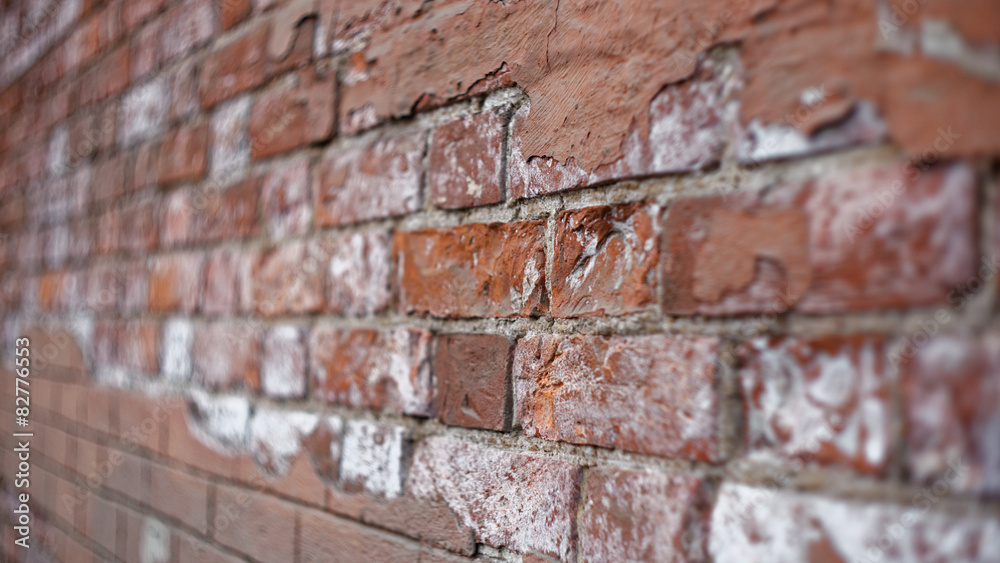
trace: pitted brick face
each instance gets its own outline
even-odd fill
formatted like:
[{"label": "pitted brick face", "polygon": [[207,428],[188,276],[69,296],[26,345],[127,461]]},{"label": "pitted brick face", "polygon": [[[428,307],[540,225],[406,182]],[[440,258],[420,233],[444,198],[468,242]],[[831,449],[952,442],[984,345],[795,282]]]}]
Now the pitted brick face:
[{"label": "pitted brick face", "polygon": [[536,220],[522,223],[469,225],[448,229],[432,229],[410,232],[397,232],[394,239],[400,303],[403,312],[429,315],[437,317],[496,317],[535,316],[545,313],[548,308],[545,287],[544,225]]},{"label": "pitted brick face", "polygon": [[558,216],[555,237],[557,242],[554,254],[552,289],[552,314],[557,317],[617,315],[642,311],[656,303],[657,275],[655,265],[659,257],[659,205],[637,203],[624,205],[595,207],[563,212]]},{"label": "pitted brick face", "polygon": [[519,340],[514,362],[514,380],[518,417],[527,435],[577,444],[588,444],[655,455],[716,462],[719,456],[718,405],[713,390],[715,383],[715,363],[719,340],[713,337],[682,337],[660,336],[615,337],[536,335]]}]

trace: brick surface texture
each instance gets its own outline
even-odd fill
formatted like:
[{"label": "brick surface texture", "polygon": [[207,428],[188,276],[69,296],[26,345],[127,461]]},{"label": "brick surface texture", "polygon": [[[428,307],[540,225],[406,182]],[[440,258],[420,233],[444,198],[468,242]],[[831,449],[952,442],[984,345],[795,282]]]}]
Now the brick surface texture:
[{"label": "brick surface texture", "polygon": [[635,562],[843,563],[1000,562],[1000,9],[996,1],[907,0],[802,2],[595,0],[436,0],[11,0],[0,6],[0,561],[65,563],[304,562],[530,563]]}]

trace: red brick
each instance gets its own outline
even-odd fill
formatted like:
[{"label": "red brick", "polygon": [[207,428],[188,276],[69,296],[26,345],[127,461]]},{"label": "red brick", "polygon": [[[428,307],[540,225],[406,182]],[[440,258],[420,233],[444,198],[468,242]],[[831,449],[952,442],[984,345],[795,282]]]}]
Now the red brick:
[{"label": "red brick", "polygon": [[94,203],[101,203],[109,199],[118,198],[125,194],[126,190],[125,176],[127,163],[126,158],[119,154],[98,163],[94,169],[92,197]]},{"label": "red brick", "polygon": [[197,112],[200,108],[200,101],[198,87],[198,73],[199,67],[197,59],[188,59],[182,61],[172,72],[170,76],[171,86],[169,117],[171,123],[181,120]]},{"label": "red brick", "polygon": [[421,205],[421,181],[425,142],[425,132],[415,131],[379,139],[369,143],[335,148],[325,154],[318,166],[315,207],[317,225],[325,227],[348,224],[371,219],[403,215],[419,210]]},{"label": "red brick", "polygon": [[200,93],[202,109],[206,109],[232,97],[262,84],[267,77],[267,63],[265,50],[268,39],[268,24],[260,25],[224,46],[215,50],[208,55],[202,67]]},{"label": "red brick", "polygon": [[113,96],[123,91],[129,84],[129,49],[127,45],[123,45],[103,56],[100,62],[90,69],[82,79],[81,96],[79,100],[81,106]]},{"label": "red brick", "polygon": [[728,126],[732,126],[734,112],[727,108],[732,90],[739,79],[738,70],[732,63],[706,59],[693,78],[664,87],[651,101],[648,109],[649,127],[646,136],[633,127],[621,146],[622,155],[615,161],[595,167],[589,167],[575,161],[558,161],[548,156],[527,154],[522,146],[524,138],[533,133],[529,105],[525,104],[513,116],[511,126],[508,177],[510,197],[521,199],[614,180],[703,169],[720,161]]},{"label": "red brick", "polygon": [[331,72],[322,73],[312,69],[305,69],[288,75],[262,95],[252,108],[249,127],[252,159],[260,159],[287,152],[296,148],[330,139],[335,131],[334,110],[335,75]]},{"label": "red brick", "polygon": [[301,522],[301,534],[299,542],[299,560],[303,563],[316,563],[332,561],[361,561],[365,560],[386,561],[419,561],[430,560],[421,556],[419,544],[407,541],[355,522],[314,511],[303,511],[300,516]]},{"label": "red brick", "polygon": [[259,254],[253,266],[253,298],[256,311],[266,316],[288,313],[302,313],[319,311],[324,304],[323,283],[329,258],[330,247],[316,239],[307,241],[299,240],[288,242]]},{"label": "red brick", "polygon": [[715,461],[719,458],[718,407],[714,389],[716,353],[719,343],[718,338],[657,335],[617,337],[534,335],[520,340],[516,348],[513,371],[518,417],[526,435],[578,444],[588,444],[668,457]]},{"label": "red brick", "polygon": [[[923,483],[934,483],[935,493],[938,489],[937,480],[943,479],[951,490],[994,496],[1000,493],[1000,458],[997,454],[1000,415],[996,407],[1000,398],[1000,333],[990,331],[978,337],[965,334],[942,335],[927,341],[927,327],[905,340],[900,355],[895,358],[903,376],[907,452],[906,463],[911,479]],[[939,315],[937,322],[948,320]]]},{"label": "red brick", "polygon": [[208,41],[217,32],[218,24],[212,0],[187,0],[183,3],[176,5],[165,14],[163,21],[163,26],[160,36],[161,57],[164,63],[182,55],[186,55],[194,49]]},{"label": "red brick", "polygon": [[257,493],[220,485],[216,493],[216,506],[213,527],[213,536],[217,542],[245,554],[253,556],[254,560],[264,563],[282,563],[293,560],[295,549],[295,531],[297,515],[292,506]]},{"label": "red brick", "polygon": [[135,152],[134,165],[132,169],[131,184],[131,190],[137,191],[148,186],[157,184],[158,180],[158,162],[157,153],[158,145],[151,143],[141,144]]},{"label": "red brick", "polygon": [[121,209],[120,240],[118,247],[123,250],[140,251],[149,251],[155,249],[158,245],[158,236],[159,200],[154,196],[132,201]]},{"label": "red brick", "polygon": [[388,305],[391,297],[390,246],[388,234],[384,232],[346,234],[331,240],[332,254],[329,261],[327,283],[327,311],[360,316],[381,312]]},{"label": "red brick", "polygon": [[431,414],[433,397],[433,386],[430,371],[430,334],[422,330],[399,328],[382,331],[366,329],[338,329],[321,325],[314,328],[310,336],[309,349],[313,396],[326,402],[364,408],[382,409],[393,412],[424,416]]},{"label": "red brick", "polygon": [[136,0],[123,3],[121,16],[123,25],[127,30],[132,28],[160,9],[164,5],[164,0]]},{"label": "red brick", "polygon": [[304,234],[310,226],[313,214],[311,197],[312,181],[309,158],[305,156],[299,156],[281,164],[267,173],[263,181],[262,207],[264,220],[272,240],[279,240],[292,235]]},{"label": "red brick", "polygon": [[130,70],[130,78],[132,82],[137,82],[154,71],[159,64],[159,42],[160,20],[153,20],[134,35],[131,47]]},{"label": "red brick", "polygon": [[503,170],[502,166],[505,135],[505,111],[495,109],[461,117],[436,128],[433,134],[429,149],[428,178],[431,199],[436,206],[447,209],[456,209],[500,202],[502,198]]},{"label": "red brick", "polygon": [[397,269],[400,308],[407,313],[427,314],[438,317],[495,317],[536,316],[547,312],[545,282],[544,223],[537,220],[506,224],[495,223],[466,225],[445,229],[430,229],[408,232],[395,232],[394,255],[400,257]]},{"label": "red brick", "polygon": [[875,472],[883,470],[888,462],[892,438],[886,350],[882,338],[865,336],[843,337],[828,336],[810,339],[782,338],[778,337],[757,339],[742,347],[740,378],[743,388],[746,438],[751,456],[774,456],[795,462],[842,463],[860,471]]},{"label": "red brick", "polygon": [[262,390],[265,396],[279,399],[304,397],[306,392],[306,371],[307,367],[305,338],[300,328],[289,325],[280,325],[270,329],[264,339],[261,369]]},{"label": "red brick", "polygon": [[201,311],[206,314],[213,315],[223,315],[235,313],[237,308],[239,267],[244,255],[233,249],[224,248],[214,251],[208,258],[205,268],[205,283],[201,295]]},{"label": "red brick", "polygon": [[[196,241],[212,241],[242,238],[254,235],[258,231],[257,210],[260,193],[260,178],[252,177],[215,191],[196,192],[191,202],[194,209],[193,234]],[[210,190],[215,186],[211,185],[206,190]]]},{"label": "red brick", "polygon": [[177,548],[177,561],[197,561],[201,563],[239,563],[243,560],[231,555],[230,555],[215,547],[192,536],[180,533],[175,530],[173,535],[177,538],[176,542]]},{"label": "red brick", "polygon": [[116,42],[121,32],[117,12],[113,6],[107,6],[84,21],[67,40],[67,59],[65,63],[68,68],[73,69],[86,66],[95,55],[107,50],[109,46]]},{"label": "red brick", "polygon": [[[111,473],[104,481],[105,486],[131,498],[137,500],[142,500],[148,489],[143,468],[146,463],[143,459],[129,453],[111,450],[108,455],[108,459],[111,469]],[[139,430],[131,427],[123,429],[123,434],[135,435]]]},{"label": "red brick", "polygon": [[247,18],[250,14],[253,6],[250,0],[217,0],[216,4],[219,13],[221,26],[224,31],[230,29]]},{"label": "red brick", "polygon": [[202,277],[202,268],[203,258],[196,254],[175,254],[157,256],[150,261],[150,270],[148,304],[150,312],[169,312],[178,311],[192,314],[197,306]]},{"label": "red brick", "polygon": [[86,536],[108,551],[113,553],[117,547],[118,515],[118,508],[115,504],[95,495],[91,495],[89,500]]},{"label": "red brick", "polygon": [[882,561],[896,563],[911,561],[989,561],[997,548],[996,536],[989,532],[1000,524],[995,516],[967,514],[963,515],[927,509],[941,497],[928,489],[916,495],[916,506],[837,500],[816,495],[729,483],[723,483],[712,516],[709,549],[711,560],[720,563],[755,561]]},{"label": "red brick", "polygon": [[581,469],[569,462],[515,453],[441,437],[431,437],[423,440],[415,454],[408,478],[408,490],[417,498],[442,501],[459,516],[460,521],[474,528],[478,542],[497,547],[507,547],[519,552],[535,552],[559,557],[563,560],[575,560],[574,530]]},{"label": "red brick", "polygon": [[208,516],[209,486],[208,482],[175,470],[152,463],[149,466],[149,487],[143,499],[144,503],[161,513],[176,519],[198,531],[206,533],[208,529]]},{"label": "red brick", "polygon": [[196,180],[204,177],[207,169],[208,149],[208,124],[203,122],[196,122],[192,124],[187,124],[168,133],[160,146],[157,168],[158,180],[165,184],[180,181]]},{"label": "red brick", "polygon": [[970,170],[960,165],[938,168],[916,175],[899,165],[856,170],[779,188],[767,193],[747,193],[677,201],[669,207],[665,227],[664,259],[665,308],[668,313],[717,315],[794,310],[811,314],[941,303],[951,287],[971,277],[974,267],[974,180]]},{"label": "red brick", "polygon": [[202,385],[215,389],[235,389],[243,387],[256,391],[260,387],[259,360],[259,347],[260,337],[258,329],[245,322],[216,323],[196,326],[192,354],[193,380]]},{"label": "red brick", "polygon": [[580,558],[585,561],[687,561],[703,559],[708,516],[699,509],[706,503],[702,497],[702,481],[698,477],[602,468],[588,471],[583,490],[584,499],[579,524]]},{"label": "red brick", "polygon": [[509,370],[513,347],[508,339],[499,335],[483,334],[453,334],[436,337],[433,371],[437,387],[435,406],[436,415],[444,424],[502,431],[509,430],[511,422],[511,387],[509,379]]},{"label": "red brick", "polygon": [[116,356],[120,365],[124,367],[142,371],[150,374],[159,372],[159,326],[155,321],[145,320],[132,320],[124,325],[120,333]]},{"label": "red brick", "polygon": [[655,204],[632,203],[619,205],[591,207],[559,213],[556,224],[552,277],[552,315],[558,317],[618,315],[642,311],[655,303],[659,246],[659,206]]}]

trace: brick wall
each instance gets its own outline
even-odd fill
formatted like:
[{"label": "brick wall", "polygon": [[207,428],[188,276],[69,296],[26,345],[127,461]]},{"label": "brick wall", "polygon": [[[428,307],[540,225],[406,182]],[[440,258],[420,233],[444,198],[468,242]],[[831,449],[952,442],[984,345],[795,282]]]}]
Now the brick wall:
[{"label": "brick wall", "polygon": [[[3,318],[0,411],[4,560],[81,562],[546,561],[883,562],[1000,560],[1000,330],[996,253],[1000,245],[1000,11],[992,0],[610,2],[443,0],[58,0],[23,2],[0,1],[0,312]],[[30,550],[14,545],[19,467],[14,377],[16,338],[30,338]]]}]

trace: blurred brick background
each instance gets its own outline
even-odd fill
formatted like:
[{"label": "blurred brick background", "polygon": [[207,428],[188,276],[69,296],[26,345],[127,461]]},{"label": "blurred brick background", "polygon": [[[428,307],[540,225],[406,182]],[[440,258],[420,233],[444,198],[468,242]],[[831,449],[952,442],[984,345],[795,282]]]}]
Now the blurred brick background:
[{"label": "blurred brick background", "polygon": [[[882,562],[1000,561],[1000,327],[996,254],[1000,245],[1000,4],[990,0],[505,1],[469,0],[4,0],[0,2],[0,301],[3,361],[0,406],[4,560],[81,562],[548,561]],[[14,342],[31,338],[32,549],[15,547]]]}]

